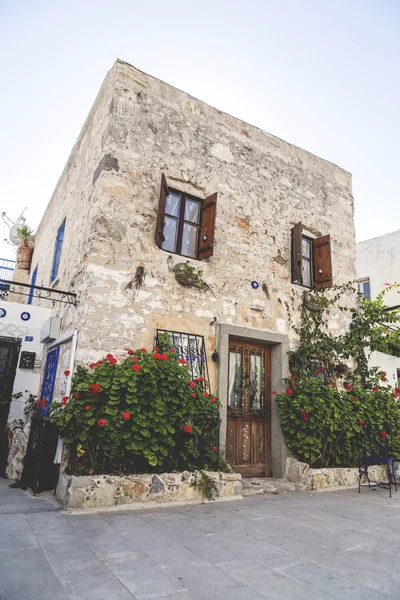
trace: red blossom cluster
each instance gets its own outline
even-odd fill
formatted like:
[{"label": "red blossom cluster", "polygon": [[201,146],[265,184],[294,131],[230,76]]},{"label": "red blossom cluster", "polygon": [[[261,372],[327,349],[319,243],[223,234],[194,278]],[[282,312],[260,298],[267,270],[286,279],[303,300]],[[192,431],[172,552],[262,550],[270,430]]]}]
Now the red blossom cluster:
[{"label": "red blossom cluster", "polygon": [[184,365],[186,364],[186,360],[182,358],[181,357],[178,361],[178,364]]},{"label": "red blossom cluster", "polygon": [[40,408],[44,407],[46,404],[46,399],[41,399],[36,402],[36,405]]},{"label": "red blossom cluster", "polygon": [[289,388],[286,388],[286,394],[290,396],[294,395],[293,394],[293,389],[291,387],[287,387]]},{"label": "red blossom cluster", "polygon": [[358,398],[357,397],[353,397],[352,399],[354,402],[358,402]]},{"label": "red blossom cluster", "polygon": [[188,433],[192,433],[193,430],[192,429],[191,425],[187,424],[183,427],[184,432]]},{"label": "red blossom cluster", "polygon": [[93,383],[88,386],[88,388],[89,392],[93,395],[97,395],[99,394],[101,390],[101,386],[100,385],[96,383]]},{"label": "red blossom cluster", "polygon": [[300,412],[301,419],[304,421],[307,421],[309,418],[309,413],[306,411],[304,410]]},{"label": "red blossom cluster", "polygon": [[193,381],[189,381],[188,384],[193,390],[196,386],[195,382]]},{"label": "red blossom cluster", "polygon": [[358,421],[359,426],[360,424],[362,427],[365,423],[365,421],[361,419]]},{"label": "red blossom cluster", "polygon": [[136,363],[132,365],[132,370],[136,371],[140,371],[141,370],[141,366],[138,364]]},{"label": "red blossom cluster", "polygon": [[110,365],[111,364],[117,364],[118,361],[117,360],[112,354],[107,354],[106,357]]},{"label": "red blossom cluster", "polygon": [[61,401],[61,406],[65,406],[67,403],[69,399],[69,397],[68,396],[64,396]]},{"label": "red blossom cluster", "polygon": [[74,396],[74,398],[79,399],[80,398],[80,394],[79,393],[75,393]]},{"label": "red blossom cluster", "polygon": [[375,386],[373,388],[372,386],[372,390],[374,393],[378,393],[379,392],[379,388]]},{"label": "red blossom cluster", "polygon": [[103,428],[104,427],[106,426],[107,422],[105,419],[98,419],[97,424],[98,422],[99,427]]},{"label": "red blossom cluster", "polygon": [[347,391],[351,391],[352,389],[352,385],[348,383],[346,383],[345,382],[344,387]]},{"label": "red blossom cluster", "polygon": [[379,430],[379,434],[381,438],[382,439],[386,439],[387,435],[387,432],[385,430],[381,430],[380,432]]},{"label": "red blossom cluster", "polygon": [[154,355],[153,355],[156,360],[162,360],[167,361],[169,358],[167,354],[160,353],[156,352],[158,353],[154,353]]},{"label": "red blossom cluster", "polygon": [[90,406],[89,404],[85,406],[85,410],[87,411],[90,410],[91,406],[91,404]]},{"label": "red blossom cluster", "polygon": [[121,415],[124,420],[129,420],[131,416],[130,413],[126,412],[123,412],[125,413],[121,413],[123,414]]},{"label": "red blossom cluster", "polygon": [[211,402],[215,403],[216,401],[217,403],[217,398],[213,397],[211,398]]}]

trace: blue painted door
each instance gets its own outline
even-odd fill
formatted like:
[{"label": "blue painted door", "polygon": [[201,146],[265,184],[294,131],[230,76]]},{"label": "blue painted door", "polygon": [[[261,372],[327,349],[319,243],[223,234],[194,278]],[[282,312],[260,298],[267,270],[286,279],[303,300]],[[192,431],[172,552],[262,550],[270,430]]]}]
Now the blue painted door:
[{"label": "blue painted door", "polygon": [[60,347],[58,346],[48,352],[46,362],[43,379],[40,399],[46,399],[46,405],[39,409],[39,413],[45,416],[49,414],[51,402],[52,402],[57,369]]},{"label": "blue painted door", "polygon": [[[32,274],[31,283],[32,286],[35,286],[37,277],[38,267],[36,267]],[[28,300],[28,304],[32,304],[34,294],[34,290],[35,289],[31,288],[30,289]]]}]

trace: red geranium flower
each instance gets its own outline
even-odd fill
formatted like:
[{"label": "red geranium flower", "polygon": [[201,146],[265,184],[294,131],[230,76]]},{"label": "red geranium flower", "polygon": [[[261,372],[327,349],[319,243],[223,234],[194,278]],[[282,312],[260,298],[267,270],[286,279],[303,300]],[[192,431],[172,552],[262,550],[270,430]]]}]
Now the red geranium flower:
[{"label": "red geranium flower", "polygon": [[293,396],[293,392],[292,388],[288,387],[286,390],[286,394],[291,396],[292,394]]},{"label": "red geranium flower", "polygon": [[141,351],[145,353],[147,352],[146,348],[141,348]]},{"label": "red geranium flower", "polygon": [[383,376],[379,379],[383,382],[387,382],[387,378],[384,376]]},{"label": "red geranium flower", "polygon": [[64,396],[61,401],[61,405],[64,406],[66,405],[69,399],[69,397],[68,396]]},{"label": "red geranium flower", "polygon": [[207,392],[204,392],[204,396],[208,397],[209,396],[209,392],[205,391]]},{"label": "red geranium flower", "polygon": [[121,415],[124,420],[126,420],[130,419],[131,415],[129,414],[131,413],[126,412],[122,413],[122,415]]},{"label": "red geranium flower", "polygon": [[169,349],[170,352],[175,352],[175,348],[171,347]]},{"label": "red geranium flower", "polygon": [[394,391],[397,393],[395,394],[400,394],[400,388],[398,387],[396,387]]},{"label": "red geranium flower", "polygon": [[169,358],[167,354],[162,354],[161,357],[161,359],[165,361],[169,360]]},{"label": "red geranium flower", "polygon": [[132,355],[134,354],[134,350],[130,349],[127,350],[128,355]]},{"label": "red geranium flower", "polygon": [[108,359],[109,364],[117,364],[117,362],[118,362],[116,358],[112,356],[111,355]]},{"label": "red geranium flower", "polygon": [[351,399],[355,402],[358,402],[358,399],[355,397],[354,397]]},{"label": "red geranium flower", "polygon": [[219,449],[215,446],[213,446],[212,449],[213,452],[217,452],[218,450]]},{"label": "red geranium flower", "polygon": [[344,386],[345,389],[349,391],[353,390],[352,389],[352,385],[348,383],[345,383]]},{"label": "red geranium flower", "polygon": [[138,358],[137,356],[131,356],[130,360],[133,362],[137,362]]},{"label": "red geranium flower", "polygon": [[211,402],[215,403],[216,401],[217,403],[217,399],[214,397],[212,397],[211,400]]},{"label": "red geranium flower", "polygon": [[36,404],[39,408],[44,407],[46,404],[46,399],[41,399],[37,401]]},{"label": "red geranium flower", "polygon": [[87,411],[90,410],[91,406],[91,404],[90,406],[89,404],[85,406],[85,410]]},{"label": "red geranium flower", "polygon": [[105,363],[104,362],[103,360],[99,360],[98,362],[97,360],[96,366],[99,366]]},{"label": "red geranium flower", "polygon": [[132,369],[135,371],[139,371],[141,370],[141,366],[139,364],[135,363],[136,364],[132,365]]},{"label": "red geranium flower", "polygon": [[309,417],[309,413],[306,411],[301,411],[300,416],[301,414],[301,418],[303,421],[307,421]]},{"label": "red geranium flower", "polygon": [[274,390],[273,392],[272,390],[272,394],[275,395],[277,394],[277,391]]},{"label": "red geranium flower", "polygon": [[326,368],[325,367],[321,367],[321,371],[324,372],[326,371]]},{"label": "red geranium flower", "polygon": [[160,353],[154,353],[154,358],[158,360],[160,360],[162,356]]},{"label": "red geranium flower", "polygon": [[361,419],[358,421],[359,425],[364,425],[365,423],[365,421]]},{"label": "red geranium flower", "polygon": [[291,386],[292,388],[296,388],[296,384],[293,382],[292,381]]},{"label": "red geranium flower", "polygon": [[114,358],[113,354],[109,353],[106,355],[106,357],[107,359]]},{"label": "red geranium flower", "polygon": [[64,373],[65,376],[69,376],[70,375],[70,371],[68,370],[67,369]]},{"label": "red geranium flower", "polygon": [[372,391],[376,393],[380,392],[379,391],[379,388],[375,386],[373,388],[372,386]]},{"label": "red geranium flower", "polygon": [[80,396],[80,394],[79,393],[75,393],[74,396],[74,398],[78,399]]},{"label": "red geranium flower", "polygon": [[154,352],[158,352],[159,350],[159,348],[157,347],[155,347],[153,348]]},{"label": "red geranium flower", "polygon": [[335,388],[336,386],[334,381],[330,381],[329,384],[331,387]]},{"label": "red geranium flower", "polygon": [[90,369],[94,369],[96,367],[96,363],[90,363],[89,367]]},{"label": "red geranium flower", "polygon": [[186,364],[186,360],[182,358],[181,357],[178,361],[178,363],[184,365]]},{"label": "red geranium flower", "polygon": [[291,380],[293,380],[293,381],[297,379],[297,376],[293,375],[291,376]]},{"label": "red geranium flower", "polygon": [[192,433],[192,429],[191,425],[186,424],[183,428],[184,432],[188,433]]},{"label": "red geranium flower", "polygon": [[398,396],[399,395],[395,392],[391,392],[393,393],[391,394],[393,398],[397,398]]},{"label": "red geranium flower", "polygon": [[321,374],[321,371],[317,369],[315,372],[318,376],[319,375]]},{"label": "red geranium flower", "polygon": [[386,439],[387,435],[387,432],[383,430],[379,431],[379,434],[382,439]]},{"label": "red geranium flower", "polygon": [[192,393],[191,395],[192,397],[196,397],[196,393]]},{"label": "red geranium flower", "polygon": [[200,376],[199,379],[199,381],[204,381],[204,377],[202,376]]},{"label": "red geranium flower", "polygon": [[97,424],[98,422],[99,427],[103,427],[102,428],[106,426],[107,422],[105,419],[98,419]]},{"label": "red geranium flower", "polygon": [[196,386],[196,385],[193,381],[189,381],[188,384],[191,388],[195,388]]},{"label": "red geranium flower", "polygon": [[90,384],[88,388],[90,393],[93,395],[95,395],[99,394],[101,390],[101,386],[99,384],[93,383],[94,384]]}]

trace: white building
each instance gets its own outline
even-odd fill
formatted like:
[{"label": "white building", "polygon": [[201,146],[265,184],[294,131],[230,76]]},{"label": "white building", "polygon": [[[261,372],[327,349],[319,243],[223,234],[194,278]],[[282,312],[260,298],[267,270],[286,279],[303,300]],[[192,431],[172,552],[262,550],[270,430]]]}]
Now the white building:
[{"label": "white building", "polygon": [[[360,291],[370,298],[375,299],[380,292],[389,284],[400,282],[400,230],[361,242],[356,245],[356,268]],[[389,382],[393,385],[400,380],[400,358],[376,352],[371,355],[371,364],[378,366],[387,373]],[[398,307],[400,313],[400,293],[396,288],[389,291],[385,297],[385,302],[389,308]]]}]

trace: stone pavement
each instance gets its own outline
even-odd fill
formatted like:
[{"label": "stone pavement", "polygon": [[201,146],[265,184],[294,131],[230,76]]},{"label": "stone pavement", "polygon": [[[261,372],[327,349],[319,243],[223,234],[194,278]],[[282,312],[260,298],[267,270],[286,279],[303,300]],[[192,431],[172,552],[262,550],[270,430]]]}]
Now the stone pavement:
[{"label": "stone pavement", "polygon": [[0,479],[0,596],[2,600],[165,600],[329,600],[385,600],[400,597],[400,491],[389,499],[387,490],[365,491],[359,496],[355,490],[322,493],[295,492],[277,495],[257,495],[237,501],[175,507],[72,516],[61,514],[49,500],[29,497],[26,493],[8,488],[8,482]]}]

